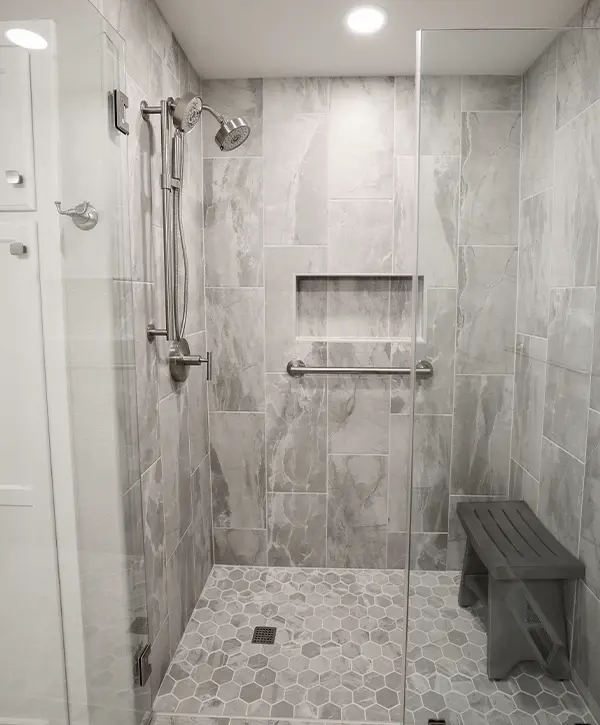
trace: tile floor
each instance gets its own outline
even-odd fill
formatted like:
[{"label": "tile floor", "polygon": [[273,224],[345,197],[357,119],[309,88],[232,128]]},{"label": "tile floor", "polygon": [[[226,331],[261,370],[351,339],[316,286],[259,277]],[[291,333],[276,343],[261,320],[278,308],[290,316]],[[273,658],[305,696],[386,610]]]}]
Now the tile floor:
[{"label": "tile floor", "polygon": [[[234,718],[266,719],[376,723],[403,723],[402,680],[404,573],[400,571],[303,569],[215,566],[162,684],[153,709],[162,716],[158,725],[186,725],[185,719],[167,715],[197,715],[188,725],[204,725],[218,720],[218,725],[237,725]],[[428,717],[445,717],[453,725],[482,725],[486,723],[514,725],[560,725],[594,721],[571,684],[556,682],[527,665],[505,682],[490,682],[485,675],[485,635],[479,618],[457,606],[458,575],[453,573],[413,572],[411,586],[405,725],[426,725]],[[258,625],[278,627],[275,645],[251,645],[253,628]]]}]

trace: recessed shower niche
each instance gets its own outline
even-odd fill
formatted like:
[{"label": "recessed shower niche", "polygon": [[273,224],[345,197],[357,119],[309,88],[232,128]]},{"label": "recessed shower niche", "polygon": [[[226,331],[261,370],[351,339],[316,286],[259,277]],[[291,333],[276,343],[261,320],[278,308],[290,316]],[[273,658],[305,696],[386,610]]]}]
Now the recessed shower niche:
[{"label": "recessed shower niche", "polygon": [[[296,280],[296,337],[305,340],[368,340],[379,339],[410,340],[412,320],[412,278],[408,276],[378,275],[297,275]],[[419,277],[418,285],[417,328],[417,338],[423,339],[424,279]]]}]

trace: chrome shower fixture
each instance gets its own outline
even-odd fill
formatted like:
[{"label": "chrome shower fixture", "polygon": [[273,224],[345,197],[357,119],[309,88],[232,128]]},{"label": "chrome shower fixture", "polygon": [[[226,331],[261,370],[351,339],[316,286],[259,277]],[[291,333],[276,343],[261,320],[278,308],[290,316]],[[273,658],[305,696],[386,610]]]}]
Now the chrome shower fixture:
[{"label": "chrome shower fixture", "polygon": [[249,125],[244,118],[238,117],[229,119],[224,117],[217,111],[207,104],[203,103],[201,97],[191,93],[186,93],[175,102],[173,110],[173,119],[175,127],[185,133],[191,131],[198,122],[203,111],[207,111],[216,119],[220,126],[214,139],[221,151],[231,151],[242,145],[249,137],[251,130]]}]

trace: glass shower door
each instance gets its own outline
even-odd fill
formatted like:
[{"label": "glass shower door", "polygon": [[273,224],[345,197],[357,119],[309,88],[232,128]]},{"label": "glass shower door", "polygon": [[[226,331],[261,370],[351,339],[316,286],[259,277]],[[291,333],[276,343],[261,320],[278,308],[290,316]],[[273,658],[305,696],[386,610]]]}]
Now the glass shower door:
[{"label": "glass shower door", "polygon": [[[418,113],[418,274],[424,285],[424,337],[418,344],[435,363],[432,382],[418,382],[415,390],[412,483],[407,499],[410,527],[406,697],[406,723],[420,723],[439,716],[453,723],[528,723],[593,722],[600,693],[597,656],[592,644],[600,627],[598,576],[598,447],[600,432],[596,385],[598,301],[596,297],[598,229],[597,183],[600,165],[597,143],[599,85],[595,62],[600,52],[600,37],[597,30],[572,28],[566,30],[422,31],[419,36],[416,102]],[[556,551],[568,559],[571,580],[523,581],[517,561],[545,560]],[[464,556],[469,558],[458,603]],[[586,564],[585,577],[576,581],[579,563]],[[467,547],[467,532],[478,541]]]}]

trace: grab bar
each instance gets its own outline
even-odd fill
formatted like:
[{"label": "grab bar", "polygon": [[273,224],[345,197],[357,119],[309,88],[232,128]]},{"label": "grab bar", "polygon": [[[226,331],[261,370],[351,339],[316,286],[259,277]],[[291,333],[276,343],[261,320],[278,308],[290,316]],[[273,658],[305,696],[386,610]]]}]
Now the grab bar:
[{"label": "grab bar", "polygon": [[[288,363],[286,370],[288,374],[293,377],[302,377],[307,374],[336,375],[390,375],[407,376],[411,374],[411,367],[318,367],[308,366],[301,360],[293,360]],[[428,360],[421,360],[416,365],[416,374],[418,378],[430,378],[433,374],[433,365]]]}]

